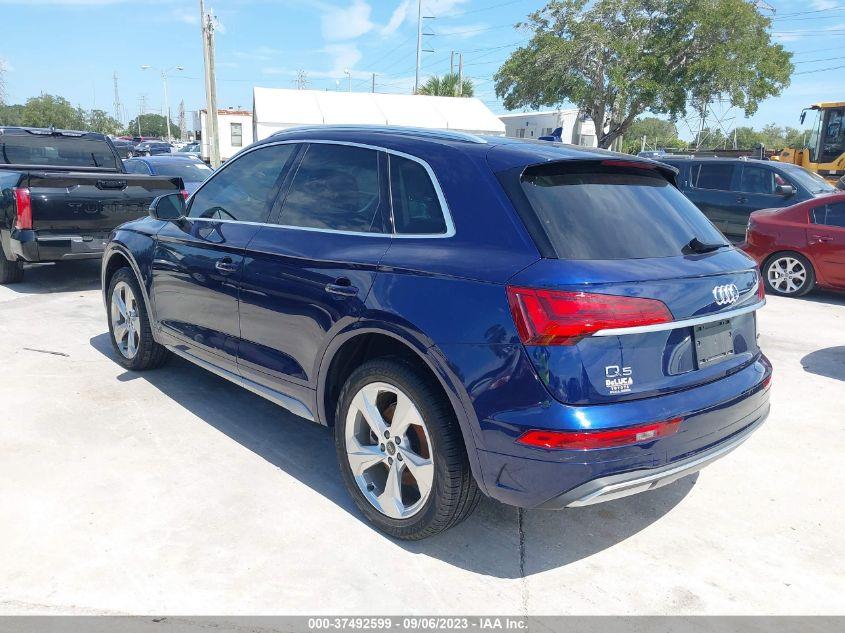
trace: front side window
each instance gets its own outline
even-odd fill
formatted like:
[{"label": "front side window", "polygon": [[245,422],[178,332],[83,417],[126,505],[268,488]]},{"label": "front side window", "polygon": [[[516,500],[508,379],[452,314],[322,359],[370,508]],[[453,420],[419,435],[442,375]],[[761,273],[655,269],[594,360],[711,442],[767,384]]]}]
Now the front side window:
[{"label": "front side window", "polygon": [[418,162],[395,155],[390,155],[390,168],[392,207],[396,234],[443,234],[448,230],[437,193],[426,169]]},{"label": "front side window", "polygon": [[242,123],[230,123],[231,139],[231,143],[232,147],[242,147]]},{"label": "front side window", "polygon": [[731,191],[731,186],[734,169],[733,165],[729,163],[701,163],[691,168],[691,180],[693,187],[700,189]]},{"label": "front side window", "polygon": [[775,188],[777,184],[774,177],[774,172],[758,166],[746,165],[742,169],[739,191],[744,193],[757,194],[765,194],[772,195],[776,193]]},{"label": "front side window", "polygon": [[371,233],[381,233],[385,231],[381,203],[379,173],[379,151],[352,146],[316,143],[309,146],[298,168],[284,202],[279,219],[280,225],[308,228]]},{"label": "front side window", "polygon": [[290,144],[263,147],[249,152],[225,166],[194,194],[189,211],[188,217],[255,222],[265,222],[277,192],[282,173],[294,153],[296,146]]}]

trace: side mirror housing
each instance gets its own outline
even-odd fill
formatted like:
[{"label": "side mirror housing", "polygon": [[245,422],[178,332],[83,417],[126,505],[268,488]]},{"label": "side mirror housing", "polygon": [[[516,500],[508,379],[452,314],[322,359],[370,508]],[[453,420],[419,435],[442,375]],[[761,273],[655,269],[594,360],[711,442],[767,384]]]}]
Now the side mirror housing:
[{"label": "side mirror housing", "polygon": [[789,197],[793,196],[796,192],[795,188],[791,185],[778,185],[776,188],[776,193],[784,197]]},{"label": "side mirror housing", "polygon": [[165,221],[179,221],[185,218],[186,212],[186,200],[180,192],[156,197],[149,206],[148,213],[154,219]]}]

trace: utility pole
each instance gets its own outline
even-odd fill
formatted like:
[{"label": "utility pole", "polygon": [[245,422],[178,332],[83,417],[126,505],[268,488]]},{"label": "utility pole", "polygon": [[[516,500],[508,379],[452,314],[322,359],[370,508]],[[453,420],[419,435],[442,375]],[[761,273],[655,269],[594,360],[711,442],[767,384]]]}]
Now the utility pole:
[{"label": "utility pole", "polygon": [[644,135],[642,136],[641,145],[641,151],[644,152],[646,147],[646,135]]},{"label": "utility pole", "polygon": [[376,89],[376,73],[372,73],[372,93],[374,93],[376,92],[375,87]]},{"label": "utility pole", "polygon": [[458,80],[458,84],[457,88],[458,96],[462,96],[463,70],[463,56],[462,52],[458,53],[459,63]]},{"label": "utility pole", "polygon": [[204,58],[205,84],[207,107],[206,125],[207,129],[207,137],[211,167],[216,169],[220,166],[220,162],[217,110],[214,42],[214,16],[205,12],[204,0],[199,0]]},{"label": "utility pole", "polygon": [[146,104],[146,95],[142,94],[139,97],[139,112],[137,120],[138,136],[142,138],[141,123],[141,117],[145,114]]},{"label": "utility pole", "polygon": [[298,70],[297,69],[296,78],[294,82],[298,90],[303,90],[307,88],[308,84],[307,74],[305,70],[302,69]]},{"label": "utility pole", "polygon": [[450,54],[450,76],[454,75],[454,62],[455,52],[453,49]]},{"label": "utility pole", "polygon": [[113,75],[114,91],[114,101],[113,105],[114,109],[114,116],[115,120],[122,124],[122,106],[120,102],[118,87],[118,76],[115,70]]},{"label": "utility pole", "polygon": [[348,92],[352,93],[352,80],[351,71],[348,69],[344,69],[344,74],[346,74],[348,79]]},{"label": "utility pole", "polygon": [[422,16],[422,0],[418,0],[418,18],[417,41],[416,62],[415,77],[414,94],[418,94],[420,83],[421,56],[423,52],[434,52],[431,50],[423,49],[423,35],[432,35],[429,33],[423,33],[423,20],[428,19],[433,19],[433,16]]},{"label": "utility pole", "polygon": [[184,100],[181,100],[179,106],[178,114],[178,118],[179,132],[180,140],[185,140],[186,136],[186,117],[185,113]]}]

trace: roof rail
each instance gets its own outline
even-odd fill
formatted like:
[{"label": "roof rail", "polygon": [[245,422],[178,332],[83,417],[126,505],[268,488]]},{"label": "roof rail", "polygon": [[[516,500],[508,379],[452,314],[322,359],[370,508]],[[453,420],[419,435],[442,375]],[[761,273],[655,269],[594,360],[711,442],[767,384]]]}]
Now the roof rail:
[{"label": "roof rail", "polygon": [[419,128],[404,126],[370,125],[309,125],[297,126],[274,132],[271,137],[293,132],[314,131],[350,131],[373,132],[399,134],[404,135],[426,137],[434,139],[469,142],[479,144],[488,143],[483,137],[460,131],[431,128]]}]

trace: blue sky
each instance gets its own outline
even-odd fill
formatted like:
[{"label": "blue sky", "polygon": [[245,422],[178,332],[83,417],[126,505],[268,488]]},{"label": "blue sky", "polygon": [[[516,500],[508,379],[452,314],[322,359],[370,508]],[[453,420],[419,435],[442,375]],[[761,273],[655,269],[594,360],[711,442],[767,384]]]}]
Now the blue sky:
[{"label": "blue sky", "polygon": [[[198,0],[0,0],[3,28],[0,55],[5,64],[8,102],[21,102],[42,92],[62,95],[81,107],[113,111],[113,72],[119,75],[120,96],[129,119],[138,113],[140,98],[145,95],[147,111],[160,111],[164,97],[159,73],[139,68],[145,64],[156,68],[185,67],[170,74],[169,89],[172,112],[183,98],[188,111],[204,105]],[[310,88],[348,89],[346,69],[351,71],[353,90],[369,90],[372,72],[379,92],[409,92],[413,85],[416,39],[416,0],[207,0],[218,17],[217,54],[219,107],[251,107],[252,86],[293,87],[297,69],[306,71]],[[765,101],[750,122],[740,112],[716,108],[728,126],[773,123],[797,126],[800,109],[815,101],[845,99],[841,69],[825,72],[820,70],[845,65],[845,0],[772,0],[776,18],[773,29],[776,38],[795,54],[796,74],[783,96]],[[545,3],[531,0],[423,0],[424,14],[436,17],[426,21],[425,47],[436,52],[423,54],[422,76],[449,71],[450,50],[464,51],[465,74],[475,80],[478,94],[497,114],[505,111],[494,93],[491,77],[507,55],[529,37],[511,26]]]}]

